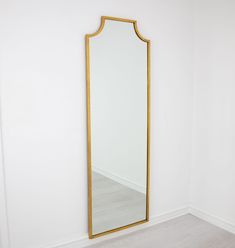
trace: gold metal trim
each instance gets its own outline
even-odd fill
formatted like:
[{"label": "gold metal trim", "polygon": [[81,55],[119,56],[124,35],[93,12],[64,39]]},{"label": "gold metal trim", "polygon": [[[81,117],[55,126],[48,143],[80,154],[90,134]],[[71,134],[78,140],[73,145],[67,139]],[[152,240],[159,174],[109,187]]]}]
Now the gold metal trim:
[{"label": "gold metal trim", "polygon": [[[96,238],[107,234],[122,230],[141,224],[145,223],[149,221],[149,201],[150,195],[149,197],[150,183],[150,41],[142,36],[138,30],[137,25],[137,21],[128,19],[106,16],[102,16],[100,26],[97,31],[91,34],[87,34],[85,37],[86,55],[86,80],[87,114],[87,152],[88,174],[88,231],[90,239]],[[105,24],[105,20],[109,20],[123,22],[132,23],[136,34],[139,39],[147,43],[147,169],[147,177],[146,200],[146,219],[117,228],[110,230],[97,234],[92,234],[92,172],[91,149],[91,120],[90,115],[91,117],[90,110],[90,52],[89,39],[98,35],[102,32]]]}]

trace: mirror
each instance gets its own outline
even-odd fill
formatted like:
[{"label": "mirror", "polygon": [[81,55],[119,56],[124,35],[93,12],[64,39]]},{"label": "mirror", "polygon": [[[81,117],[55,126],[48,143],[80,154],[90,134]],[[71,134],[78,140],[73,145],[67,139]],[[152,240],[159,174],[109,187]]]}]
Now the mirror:
[{"label": "mirror", "polygon": [[88,136],[88,173],[89,237],[92,238],[149,221],[149,158],[150,84],[150,41],[142,37],[138,31],[136,21],[110,17],[102,17],[100,28],[94,34],[86,35],[86,65],[87,87],[87,114]]}]

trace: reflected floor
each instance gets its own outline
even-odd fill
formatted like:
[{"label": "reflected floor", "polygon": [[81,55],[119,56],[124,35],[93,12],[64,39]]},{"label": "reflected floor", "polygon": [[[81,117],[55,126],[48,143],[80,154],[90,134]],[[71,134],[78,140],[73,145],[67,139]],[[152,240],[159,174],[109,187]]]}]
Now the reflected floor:
[{"label": "reflected floor", "polygon": [[130,224],[136,222],[146,219],[146,198],[145,194],[139,192],[110,179],[94,171],[92,175],[93,188],[92,193],[93,200],[93,204],[92,208],[93,214],[92,218],[93,220],[93,234],[97,234],[109,230]]}]

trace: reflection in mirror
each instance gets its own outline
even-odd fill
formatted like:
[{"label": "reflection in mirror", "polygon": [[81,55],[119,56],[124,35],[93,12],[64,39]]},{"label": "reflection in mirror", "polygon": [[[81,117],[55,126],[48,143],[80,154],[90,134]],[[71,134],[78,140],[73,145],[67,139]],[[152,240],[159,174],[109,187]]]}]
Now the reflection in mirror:
[{"label": "reflection in mirror", "polygon": [[142,223],[148,220],[148,197],[149,191],[148,187],[149,167],[148,163],[149,149],[149,41],[144,39],[138,32],[135,21],[107,17],[103,17],[100,28],[96,33],[86,36],[87,66],[87,99],[88,121],[88,159],[89,203],[89,234],[90,238],[102,235],[106,233]]}]

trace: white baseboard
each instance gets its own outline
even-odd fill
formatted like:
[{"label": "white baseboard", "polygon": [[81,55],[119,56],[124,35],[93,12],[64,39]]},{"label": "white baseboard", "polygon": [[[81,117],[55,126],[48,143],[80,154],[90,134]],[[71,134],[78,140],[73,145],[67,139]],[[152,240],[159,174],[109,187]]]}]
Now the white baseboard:
[{"label": "white baseboard", "polygon": [[99,243],[105,240],[109,240],[114,238],[117,237],[123,236],[134,232],[148,228],[148,227],[156,225],[162,223],[189,213],[189,209],[188,207],[184,207],[184,208],[179,209],[156,216],[154,216],[150,217],[150,221],[146,223],[136,226],[114,233],[109,234],[109,235],[90,240],[87,235],[85,236],[76,240],[70,240],[66,242],[63,242],[52,245],[45,246],[39,248],[80,248],[87,247],[87,246]]},{"label": "white baseboard", "polygon": [[207,213],[201,210],[197,209],[193,207],[190,207],[189,209],[189,213],[203,220],[216,226],[234,234],[235,234],[235,225],[224,220],[223,219],[213,215]]},{"label": "white baseboard", "polygon": [[98,173],[113,180],[114,181],[126,186],[132,189],[142,193],[146,193],[146,189],[145,187],[134,182],[127,179],[121,177],[117,175],[93,166],[93,171]]},{"label": "white baseboard", "polygon": [[90,245],[97,244],[103,241],[126,235],[137,231],[142,230],[147,228],[170,220],[190,213],[191,214],[201,219],[221,228],[232,233],[235,233],[235,225],[229,223],[222,219],[204,212],[198,209],[191,207],[185,207],[165,213],[155,216],[150,217],[150,221],[146,223],[127,229],[113,233],[109,234],[109,235],[90,240],[87,235],[78,238],[73,240],[69,240],[52,244],[45,246],[39,248],[82,248],[86,247]]},{"label": "white baseboard", "polygon": [[97,239],[90,240],[87,235],[81,238],[75,239],[77,240],[72,240],[65,242],[63,242],[52,245],[41,247],[42,248],[82,248],[86,247],[90,245],[97,244],[103,241],[126,235],[137,231],[142,230],[147,228],[170,220],[190,213],[191,214],[201,219],[221,228],[229,232],[234,233],[235,233],[235,225],[229,223],[222,219],[204,212],[195,208],[189,207],[185,207],[180,209],[175,210],[155,216],[150,217],[150,221],[141,225],[137,226],[124,230],[101,237]]}]

